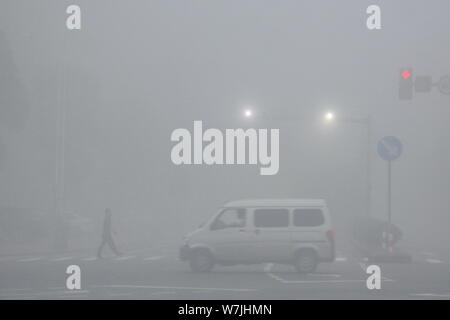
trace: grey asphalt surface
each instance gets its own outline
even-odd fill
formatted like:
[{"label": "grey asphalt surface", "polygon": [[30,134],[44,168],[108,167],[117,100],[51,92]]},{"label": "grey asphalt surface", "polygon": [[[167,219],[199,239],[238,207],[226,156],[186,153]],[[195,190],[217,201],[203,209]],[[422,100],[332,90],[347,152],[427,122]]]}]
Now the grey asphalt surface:
[{"label": "grey asphalt surface", "polygon": [[[366,280],[369,275],[365,271],[368,264],[363,258],[354,256],[348,251],[338,249],[337,260],[333,263],[320,265],[316,273],[304,275],[297,274],[292,267],[270,263],[250,266],[216,267],[210,272],[205,274],[191,272],[187,264],[178,260],[176,246],[162,249],[155,248],[130,251],[120,257],[109,257],[100,260],[90,253],[80,253],[53,255],[0,256],[0,299],[246,299],[450,299],[450,258],[441,253],[424,250],[416,250],[412,252],[413,262],[408,264],[380,264],[382,275],[381,290],[369,290],[366,286]],[[81,267],[81,290],[67,290],[66,285],[66,268],[73,263]]]}]

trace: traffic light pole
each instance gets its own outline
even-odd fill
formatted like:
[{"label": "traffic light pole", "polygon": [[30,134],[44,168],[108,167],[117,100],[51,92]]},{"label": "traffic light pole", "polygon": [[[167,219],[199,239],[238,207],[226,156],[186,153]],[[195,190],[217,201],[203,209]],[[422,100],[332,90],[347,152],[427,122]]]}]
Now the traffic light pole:
[{"label": "traffic light pole", "polygon": [[389,252],[392,252],[391,239],[391,219],[392,215],[391,210],[391,162],[393,161],[388,161],[388,186],[387,190],[388,196],[387,194],[388,223],[387,229],[386,246]]},{"label": "traffic light pole", "polygon": [[370,114],[367,118],[367,156],[366,154],[367,159],[367,163],[366,168],[367,172],[366,181],[367,184],[366,189],[366,203],[367,207],[366,210],[366,214],[367,216],[371,216],[371,192],[372,188],[371,179],[371,156],[372,146],[371,142],[372,138],[372,120]]},{"label": "traffic light pole", "polygon": [[346,117],[341,119],[346,122],[353,123],[362,124],[366,126],[367,133],[366,140],[366,199],[366,213],[365,211],[366,216],[371,216],[371,192],[372,188],[371,177],[371,163],[372,143],[371,145],[372,137],[372,119],[370,115],[366,117]]},{"label": "traffic light pole", "polygon": [[[68,244],[68,236],[65,212],[65,172],[66,120],[67,79],[67,69],[65,65],[65,59],[62,59],[60,63],[60,68],[59,72],[60,79],[58,91],[57,106],[56,143],[56,154],[55,165],[56,169],[55,174],[55,195],[54,221],[53,250],[57,252],[63,252],[67,250]],[[63,30],[62,39],[63,56],[66,56],[68,51],[68,41]]]},{"label": "traffic light pole", "polygon": [[388,192],[387,198],[388,214],[388,221],[389,227],[391,224],[391,219],[392,215],[391,210],[391,161],[388,161],[388,188],[387,192]]}]

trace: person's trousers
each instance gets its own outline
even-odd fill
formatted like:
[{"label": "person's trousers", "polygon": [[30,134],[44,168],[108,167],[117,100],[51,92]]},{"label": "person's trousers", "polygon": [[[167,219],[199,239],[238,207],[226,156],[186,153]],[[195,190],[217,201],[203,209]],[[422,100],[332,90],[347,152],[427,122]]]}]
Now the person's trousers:
[{"label": "person's trousers", "polygon": [[106,244],[109,248],[117,255],[121,255],[120,254],[118,250],[112,237],[110,236],[108,237],[103,237],[102,241],[98,249],[97,254],[98,257],[101,257],[102,252]]}]

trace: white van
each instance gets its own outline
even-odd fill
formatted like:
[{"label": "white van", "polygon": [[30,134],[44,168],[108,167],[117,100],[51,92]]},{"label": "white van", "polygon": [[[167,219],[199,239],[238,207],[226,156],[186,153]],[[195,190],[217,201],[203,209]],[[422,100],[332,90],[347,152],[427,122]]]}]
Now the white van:
[{"label": "white van", "polygon": [[324,200],[318,199],[255,199],[228,202],[214,215],[205,223],[193,232],[186,236],[185,243],[180,249],[180,260],[189,260],[192,270],[202,272],[209,271],[216,263],[222,265],[249,264],[269,262],[293,264],[299,272],[306,273],[313,272],[319,262],[334,262],[335,251],[334,238],[329,211]]}]

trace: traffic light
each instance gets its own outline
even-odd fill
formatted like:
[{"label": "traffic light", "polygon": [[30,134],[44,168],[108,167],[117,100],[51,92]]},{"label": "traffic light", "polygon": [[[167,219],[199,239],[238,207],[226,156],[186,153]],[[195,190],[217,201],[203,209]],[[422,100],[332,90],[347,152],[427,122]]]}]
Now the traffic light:
[{"label": "traffic light", "polygon": [[414,83],[413,78],[413,73],[412,68],[401,68],[399,74],[399,99],[402,100],[411,100],[413,96]]}]

